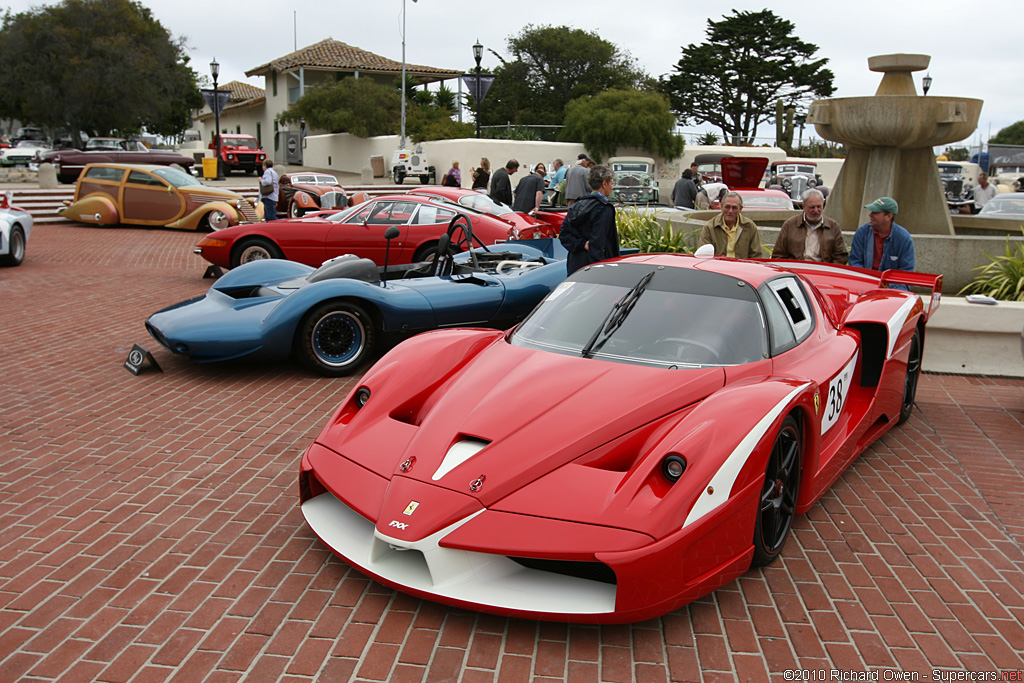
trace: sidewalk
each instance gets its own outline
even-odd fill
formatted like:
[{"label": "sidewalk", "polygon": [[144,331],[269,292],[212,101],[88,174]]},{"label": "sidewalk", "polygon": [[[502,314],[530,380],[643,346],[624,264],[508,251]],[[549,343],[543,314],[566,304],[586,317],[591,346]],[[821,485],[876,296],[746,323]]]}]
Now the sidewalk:
[{"label": "sidewalk", "polygon": [[[622,626],[578,626],[499,618],[414,599],[370,581],[333,556],[307,528],[298,509],[298,458],[353,382],[309,376],[297,363],[194,365],[171,356],[148,337],[142,323],[150,312],[206,291],[205,262],[190,251],[201,235],[160,229],[102,229],[65,224],[39,226],[32,234],[24,266],[0,270],[3,408],[0,429],[0,682],[9,681],[479,681],[783,681],[796,668],[831,681],[832,672],[880,672],[879,681],[899,671],[1019,671],[1024,654],[1024,381],[925,374],[912,418],[867,450],[798,523],[780,561],[663,618]],[[152,350],[163,371],[134,376],[121,367],[133,342]]]}]

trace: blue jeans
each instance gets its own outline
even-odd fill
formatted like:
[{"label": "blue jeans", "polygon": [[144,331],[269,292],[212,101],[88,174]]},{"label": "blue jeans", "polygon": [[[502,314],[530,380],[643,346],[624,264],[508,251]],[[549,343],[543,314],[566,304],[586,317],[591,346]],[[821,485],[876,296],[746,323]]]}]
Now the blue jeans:
[{"label": "blue jeans", "polygon": [[266,198],[262,198],[261,201],[264,207],[265,216],[264,221],[272,221],[277,219],[276,208],[276,201]]}]

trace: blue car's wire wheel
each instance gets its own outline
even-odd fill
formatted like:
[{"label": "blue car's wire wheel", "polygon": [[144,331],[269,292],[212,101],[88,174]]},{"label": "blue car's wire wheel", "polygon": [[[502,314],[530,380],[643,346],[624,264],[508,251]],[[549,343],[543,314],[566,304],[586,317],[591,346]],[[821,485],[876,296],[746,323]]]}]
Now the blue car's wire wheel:
[{"label": "blue car's wire wheel", "polygon": [[300,329],[297,349],[301,359],[311,369],[321,374],[332,376],[342,376],[351,374],[360,368],[372,353],[376,335],[370,316],[358,305],[347,302],[327,302],[312,310],[305,319]]}]

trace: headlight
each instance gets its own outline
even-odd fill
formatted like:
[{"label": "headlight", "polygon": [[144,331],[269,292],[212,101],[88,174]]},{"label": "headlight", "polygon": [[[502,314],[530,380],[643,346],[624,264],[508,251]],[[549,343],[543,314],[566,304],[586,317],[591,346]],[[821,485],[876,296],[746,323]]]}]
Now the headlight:
[{"label": "headlight", "polygon": [[807,184],[809,188],[811,188],[816,187],[817,183],[816,179],[812,177],[808,179]]},{"label": "headlight", "polygon": [[676,454],[670,454],[663,459],[662,464],[662,473],[670,483],[675,483],[682,475],[685,471],[686,467],[686,462],[684,458]]},{"label": "headlight", "polygon": [[355,402],[358,407],[361,408],[365,406],[369,399],[371,394],[370,390],[365,386],[358,389],[355,395]]},{"label": "headlight", "polygon": [[227,156],[227,160],[229,161],[233,161],[234,159],[234,155],[229,153]]},{"label": "headlight", "polygon": [[781,182],[781,186],[788,191],[789,190],[790,190],[792,186],[792,182],[790,178],[783,178]]}]

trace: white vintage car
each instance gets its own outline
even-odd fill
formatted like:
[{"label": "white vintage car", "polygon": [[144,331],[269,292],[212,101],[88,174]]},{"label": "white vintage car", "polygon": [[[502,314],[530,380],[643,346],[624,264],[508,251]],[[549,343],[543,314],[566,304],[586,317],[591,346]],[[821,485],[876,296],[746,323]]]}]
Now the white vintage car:
[{"label": "white vintage car", "polygon": [[21,140],[12,147],[3,149],[0,149],[0,166],[28,166],[37,162],[38,158],[46,152],[50,151],[51,147],[47,142],[39,140]]},{"label": "white vintage car", "polygon": [[10,204],[11,192],[0,192],[0,266],[16,266],[21,264],[24,259],[26,251],[26,246],[33,224],[33,218],[27,211],[14,207]]}]

